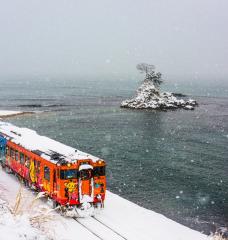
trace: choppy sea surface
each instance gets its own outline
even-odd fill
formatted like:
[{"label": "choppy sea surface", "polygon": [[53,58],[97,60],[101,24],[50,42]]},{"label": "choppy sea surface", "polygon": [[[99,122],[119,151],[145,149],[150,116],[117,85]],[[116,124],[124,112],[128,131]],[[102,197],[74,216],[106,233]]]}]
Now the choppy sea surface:
[{"label": "choppy sea surface", "polygon": [[6,120],[17,125],[32,128],[42,134],[79,149],[100,157],[107,161],[107,179],[108,187],[111,191],[140,205],[158,212],[189,227],[208,233],[215,230],[217,226],[227,225],[228,220],[228,84],[218,85],[171,85],[163,86],[171,91],[189,94],[199,102],[199,106],[193,111],[180,110],[163,112],[164,111],[154,111],[121,109],[119,106],[121,101],[133,95],[138,83],[125,80],[105,79],[41,79],[18,78],[6,79],[2,78],[0,92],[0,109],[4,110],[43,111],[36,114],[13,117]]}]

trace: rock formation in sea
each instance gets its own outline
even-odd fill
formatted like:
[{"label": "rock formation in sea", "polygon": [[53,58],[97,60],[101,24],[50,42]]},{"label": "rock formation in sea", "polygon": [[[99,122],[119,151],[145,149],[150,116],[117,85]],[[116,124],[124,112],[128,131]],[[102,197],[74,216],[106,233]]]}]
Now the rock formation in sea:
[{"label": "rock formation in sea", "polygon": [[149,109],[162,110],[182,108],[188,110],[194,110],[195,106],[197,106],[198,105],[196,101],[192,99],[185,99],[177,98],[174,93],[165,92],[161,92],[159,86],[162,82],[160,73],[157,73],[153,70],[151,70],[150,73],[146,72],[146,76],[140,87],[138,89],[136,93],[136,96],[131,99],[125,100],[121,103],[121,107],[125,108],[142,109]]}]

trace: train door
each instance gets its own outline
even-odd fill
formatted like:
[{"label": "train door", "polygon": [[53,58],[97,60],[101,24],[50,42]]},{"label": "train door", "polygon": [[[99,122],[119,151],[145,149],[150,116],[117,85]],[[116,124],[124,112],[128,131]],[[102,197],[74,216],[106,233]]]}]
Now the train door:
[{"label": "train door", "polygon": [[57,172],[54,168],[53,173],[53,192],[55,193],[57,190]]},{"label": "train door", "polygon": [[37,182],[37,178],[36,167],[36,160],[32,159],[30,160],[29,173],[30,179],[33,184],[36,182]]},{"label": "train door", "polygon": [[84,164],[79,166],[79,199],[80,203],[87,202],[93,202],[94,189],[93,184],[92,169],[94,168],[90,165],[88,164]]},{"label": "train door", "polygon": [[36,179],[37,177],[36,181],[37,179],[37,184],[40,186],[42,184],[42,180],[40,172],[40,164],[41,164],[39,160],[37,160],[36,163]]}]

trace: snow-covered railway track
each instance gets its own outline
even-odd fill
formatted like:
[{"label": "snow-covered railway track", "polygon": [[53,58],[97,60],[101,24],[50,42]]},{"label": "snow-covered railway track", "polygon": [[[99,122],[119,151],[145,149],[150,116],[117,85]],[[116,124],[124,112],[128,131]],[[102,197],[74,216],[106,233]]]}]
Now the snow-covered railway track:
[{"label": "snow-covered railway track", "polygon": [[104,240],[111,240],[109,239],[116,240],[127,240],[127,238],[126,238],[116,231],[101,221],[94,217],[91,217],[87,218],[75,218],[76,221],[99,239]]},{"label": "snow-covered railway track", "polygon": [[112,228],[106,224],[104,223],[100,220],[95,217],[91,217],[94,219],[99,222],[99,223],[103,225],[115,233],[123,239],[127,240],[127,238],[122,235]]},{"label": "snow-covered railway track", "polygon": [[82,223],[76,218],[73,219],[79,223],[77,224],[79,224],[85,228],[96,237],[101,240],[105,240],[102,238],[96,233],[90,229]]}]

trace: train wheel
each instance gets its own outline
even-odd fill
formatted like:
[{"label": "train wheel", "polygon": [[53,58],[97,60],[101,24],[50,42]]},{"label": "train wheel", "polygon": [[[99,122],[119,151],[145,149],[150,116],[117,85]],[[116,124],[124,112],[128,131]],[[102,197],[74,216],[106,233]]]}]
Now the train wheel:
[{"label": "train wheel", "polygon": [[26,180],[26,184],[29,189],[32,189],[32,183],[28,180]]},{"label": "train wheel", "polygon": [[52,200],[52,208],[54,209],[58,207],[58,203],[54,200]]},{"label": "train wheel", "polygon": [[58,203],[54,200],[52,198],[48,197],[47,200],[47,204],[53,209],[55,209],[58,205]]},{"label": "train wheel", "polygon": [[7,166],[5,168],[6,173],[10,174],[13,173],[11,169]]},{"label": "train wheel", "polygon": [[65,217],[66,215],[66,208],[64,206],[60,206],[59,212],[60,210],[60,215]]},{"label": "train wheel", "polygon": [[25,187],[28,187],[28,181],[25,179],[23,179],[23,184],[24,182]]},{"label": "train wheel", "polygon": [[22,178],[19,174],[15,174],[18,179],[19,182],[22,182]]},{"label": "train wheel", "polygon": [[0,161],[2,169],[5,169],[6,166],[4,162],[2,161]]}]

